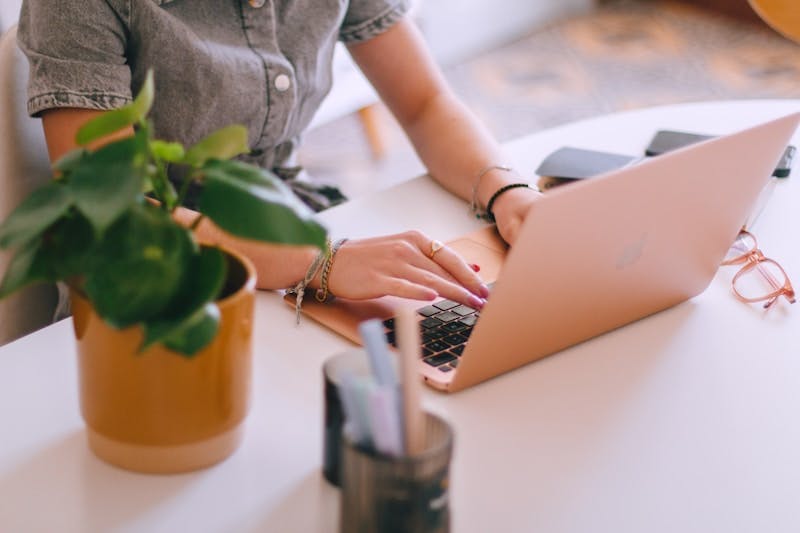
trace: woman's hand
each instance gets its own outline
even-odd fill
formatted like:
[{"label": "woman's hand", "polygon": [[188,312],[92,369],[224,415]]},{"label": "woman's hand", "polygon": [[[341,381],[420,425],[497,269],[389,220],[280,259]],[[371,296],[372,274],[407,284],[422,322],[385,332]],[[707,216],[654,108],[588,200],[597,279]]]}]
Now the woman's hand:
[{"label": "woman's hand", "polygon": [[401,234],[358,240],[348,240],[338,251],[330,273],[329,288],[332,294],[349,299],[367,299],[390,295],[421,300],[433,300],[439,296],[453,300],[477,309],[482,308],[489,291],[472,269],[455,251],[445,245],[434,252],[440,243],[417,231],[410,231]]},{"label": "woman's hand", "polygon": [[493,206],[493,211],[497,225],[498,231],[503,239],[511,246],[515,243],[525,218],[529,216],[534,205],[541,197],[541,193],[534,189],[526,188],[518,188],[507,191],[498,197]]}]

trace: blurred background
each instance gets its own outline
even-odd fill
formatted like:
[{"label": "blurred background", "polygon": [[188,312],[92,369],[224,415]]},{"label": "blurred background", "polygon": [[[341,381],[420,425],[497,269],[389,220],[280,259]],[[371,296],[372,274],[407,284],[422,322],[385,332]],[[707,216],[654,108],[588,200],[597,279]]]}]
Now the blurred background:
[{"label": "blurred background", "polygon": [[[749,6],[747,0],[492,0],[419,0],[414,14],[454,90],[502,142],[567,122],[616,111],[690,101],[762,98],[800,98],[800,47],[769,28]],[[305,139],[300,160],[316,178],[339,184],[348,196],[357,196],[425,172],[398,127],[383,108],[374,107],[380,147],[376,150],[368,132],[375,127],[359,113],[344,114],[311,130]],[[534,169],[519,169],[532,178]]]},{"label": "blurred background", "polygon": [[[725,99],[800,97],[800,47],[769,29],[743,0],[477,0],[415,0],[412,13],[454,90],[502,142],[555,125],[615,111],[680,102]],[[424,169],[398,127],[341,49],[334,65],[335,87],[306,135],[299,161],[318,179],[339,185],[351,198],[423,173]],[[0,31],[16,23],[21,0],[0,0]],[[525,174],[533,176],[533,169],[519,169]]]}]

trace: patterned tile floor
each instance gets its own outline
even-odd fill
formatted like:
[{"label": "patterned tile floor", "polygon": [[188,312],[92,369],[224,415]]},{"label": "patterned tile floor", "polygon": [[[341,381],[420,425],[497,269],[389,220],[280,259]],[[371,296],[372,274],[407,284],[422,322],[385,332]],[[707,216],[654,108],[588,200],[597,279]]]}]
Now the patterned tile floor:
[{"label": "patterned tile floor", "polygon": [[[446,76],[457,93],[501,141],[574,120],[621,110],[680,102],[724,99],[800,97],[800,46],[790,42],[764,26],[728,18],[678,2],[619,0],[584,15],[548,25],[517,41],[445,70]],[[329,123],[307,134],[300,156],[301,162],[319,179],[338,184],[351,198],[421,173],[423,168],[392,118],[384,111],[389,153],[380,162],[372,159],[358,120],[352,116]]]}]

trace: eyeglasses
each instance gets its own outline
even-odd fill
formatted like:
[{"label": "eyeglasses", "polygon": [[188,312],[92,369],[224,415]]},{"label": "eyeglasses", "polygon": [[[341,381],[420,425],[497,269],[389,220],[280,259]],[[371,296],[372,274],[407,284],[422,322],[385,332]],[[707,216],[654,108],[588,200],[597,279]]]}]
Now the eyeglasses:
[{"label": "eyeglasses", "polygon": [[734,294],[741,300],[748,303],[764,302],[763,307],[768,310],[782,295],[791,303],[795,303],[795,293],[787,274],[781,266],[774,260],[766,257],[758,247],[755,236],[743,228],[722,263],[722,265],[743,265],[733,278],[732,285]]}]

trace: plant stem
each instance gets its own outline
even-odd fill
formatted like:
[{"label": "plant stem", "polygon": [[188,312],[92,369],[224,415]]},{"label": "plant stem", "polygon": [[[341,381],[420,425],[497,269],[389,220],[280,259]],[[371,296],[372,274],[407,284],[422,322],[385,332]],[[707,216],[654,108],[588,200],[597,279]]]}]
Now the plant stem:
[{"label": "plant stem", "polygon": [[154,160],[157,168],[157,179],[158,185],[153,188],[162,195],[161,208],[170,213],[174,211],[175,207],[181,204],[177,200],[175,191],[167,176],[167,172],[166,167],[163,162],[159,159],[151,152],[151,156]]},{"label": "plant stem", "polygon": [[180,190],[178,194],[177,203],[178,206],[183,205],[185,197],[188,191],[190,184],[199,174],[198,169],[194,169],[189,171],[181,184]]},{"label": "plant stem", "polygon": [[201,213],[198,213],[198,215],[194,220],[190,226],[189,229],[192,231],[196,230],[199,225],[201,222],[205,217],[205,215]]}]

